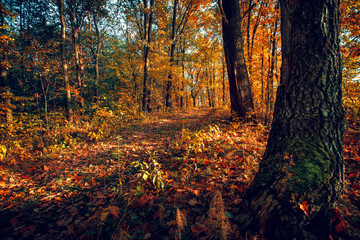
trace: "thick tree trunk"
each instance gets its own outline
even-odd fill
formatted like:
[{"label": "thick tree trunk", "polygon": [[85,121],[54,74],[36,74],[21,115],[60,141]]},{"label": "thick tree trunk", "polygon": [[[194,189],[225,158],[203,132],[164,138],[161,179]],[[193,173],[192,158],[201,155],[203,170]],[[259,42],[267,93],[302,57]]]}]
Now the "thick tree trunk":
[{"label": "thick tree trunk", "polygon": [[344,128],[344,112],[342,106],[341,77],[341,64],[339,46],[339,0],[320,1],[304,0],[300,1],[286,0],[281,0],[281,23],[283,56],[281,84],[278,89],[273,122],[266,151],[255,179],[244,197],[242,206],[249,214],[240,221],[252,227],[270,239],[329,239],[331,225],[330,220],[330,210],[342,192],[344,177],[342,148]]},{"label": "thick tree trunk", "polygon": [[63,74],[64,82],[66,94],[65,103],[65,113],[67,121],[72,122],[73,120],[72,110],[71,101],[71,94],[69,81],[68,74],[68,67],[65,58],[65,46],[66,30],[64,12],[64,0],[58,0],[58,4],[60,15],[61,29],[60,44],[61,64],[62,62]]},{"label": "thick tree trunk", "polygon": [[239,0],[223,0],[221,5],[220,0],[219,3],[222,13],[223,39],[224,45],[224,49],[227,66],[229,81],[230,92],[231,108],[232,112],[236,113],[241,118],[245,118],[254,107],[251,89],[244,55],[242,29],[241,27],[242,23],[242,17],[240,14]]}]

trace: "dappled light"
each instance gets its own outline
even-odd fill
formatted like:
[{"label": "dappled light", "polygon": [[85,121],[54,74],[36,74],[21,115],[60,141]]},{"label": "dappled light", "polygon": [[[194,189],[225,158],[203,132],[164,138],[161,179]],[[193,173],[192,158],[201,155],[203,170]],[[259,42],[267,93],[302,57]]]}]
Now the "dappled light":
[{"label": "dappled light", "polygon": [[8,240],[21,239],[89,239],[198,240],[225,239],[301,239],[324,240],[360,239],[360,4],[358,0],[327,1],[292,0],[2,0],[0,7],[0,239]]}]

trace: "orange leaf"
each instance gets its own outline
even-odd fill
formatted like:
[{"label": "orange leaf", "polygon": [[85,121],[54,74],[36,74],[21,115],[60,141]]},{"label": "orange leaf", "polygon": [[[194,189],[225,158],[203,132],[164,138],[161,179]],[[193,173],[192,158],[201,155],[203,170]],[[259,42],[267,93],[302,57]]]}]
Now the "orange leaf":
[{"label": "orange leaf", "polygon": [[331,209],[332,217],[332,225],[337,233],[341,233],[346,231],[347,229],[346,223],[345,222],[341,216],[338,210],[336,209]]},{"label": "orange leaf", "polygon": [[112,206],[108,207],[108,208],[111,214],[112,215],[116,218],[118,218],[120,213],[120,211],[119,207],[115,206]]},{"label": "orange leaf", "polygon": [[308,201],[303,201],[303,203],[299,204],[300,209],[304,211],[305,215],[309,217],[309,206],[307,202]]},{"label": "orange leaf", "polygon": [[100,218],[101,222],[104,222],[109,214],[109,212],[107,211],[103,212],[102,211]]}]

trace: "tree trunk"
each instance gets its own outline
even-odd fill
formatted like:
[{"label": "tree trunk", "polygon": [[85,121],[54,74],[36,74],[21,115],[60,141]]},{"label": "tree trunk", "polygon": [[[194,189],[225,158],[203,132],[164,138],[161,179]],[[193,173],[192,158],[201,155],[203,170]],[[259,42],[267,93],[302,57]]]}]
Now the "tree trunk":
[{"label": "tree trunk", "polygon": [[81,66],[80,48],[79,41],[79,29],[75,28],[74,30],[73,28],[73,34],[72,34],[74,50],[75,52],[75,63],[76,79],[78,83],[79,89],[80,103],[82,108],[84,108],[84,92],[82,79],[81,74],[82,71]]},{"label": "tree trunk", "polygon": [[[262,15],[262,9],[264,5],[264,1],[261,1],[260,4],[259,9],[255,22],[252,33],[251,42],[251,47],[249,47],[248,58],[249,73],[251,77],[252,69],[252,58],[254,47],[254,40],[256,35],[257,29],[260,23],[260,19]],[[250,42],[247,43],[250,44]]]},{"label": "tree trunk", "polygon": [[97,18],[98,17],[94,16],[94,23],[96,35],[96,50],[94,51],[95,69],[95,90],[94,94],[96,101],[99,99],[99,82],[100,78],[99,67],[99,60],[101,45],[101,38],[97,20]]},{"label": "tree trunk", "polygon": [[3,99],[3,105],[1,110],[5,110],[5,116],[8,129],[12,130],[13,126],[11,101],[12,95],[10,89],[7,72],[8,57],[7,57],[9,49],[9,40],[5,38],[6,30],[5,32],[6,26],[6,22],[5,18],[8,16],[8,11],[1,1],[0,6],[0,33],[1,37],[5,37],[0,44],[1,44],[0,48],[3,50],[0,54],[0,91],[0,95]]},{"label": "tree trunk", "polygon": [[278,89],[273,121],[266,151],[262,160],[259,171],[243,199],[242,207],[248,214],[239,218],[242,223],[255,229],[269,239],[329,239],[331,224],[330,210],[342,192],[344,177],[342,146],[344,129],[344,112],[342,106],[342,98],[341,85],[342,78],[339,45],[339,0],[320,1],[304,0],[300,1],[286,0],[281,0],[281,23],[283,58],[281,77],[281,83]]},{"label": "tree trunk", "polygon": [[[175,35],[176,33],[176,26],[177,8],[178,0],[174,0],[173,5],[172,25],[171,31],[170,42],[171,40],[170,55],[170,69],[174,64],[174,59],[176,43]],[[171,68],[168,75],[168,79],[166,84],[165,103],[166,108],[171,108],[172,106],[171,96],[172,86],[172,70]]]},{"label": "tree trunk", "polygon": [[223,56],[221,56],[222,70],[222,105],[225,105],[225,94],[226,90],[225,77],[225,61]]},{"label": "tree trunk", "polygon": [[271,118],[271,113],[273,108],[274,102],[273,97],[274,99],[274,75],[276,56],[277,45],[276,42],[276,37],[278,26],[278,19],[276,19],[274,25],[274,29],[272,29],[273,34],[270,40],[271,50],[271,55],[269,55],[269,65],[267,79],[267,91],[265,105],[266,103],[265,124],[266,125],[268,125],[268,122]]},{"label": "tree trunk", "polygon": [[95,76],[93,90],[93,101],[96,102],[99,100],[99,81],[100,77],[99,70],[99,60],[101,45],[101,36],[98,25],[98,17],[97,12],[93,12],[93,17],[91,20],[90,12],[89,10],[88,14],[89,26],[89,32],[92,32],[92,27],[91,23],[93,20],[95,30],[96,42],[95,47],[93,39],[91,39],[91,46],[90,46],[93,57],[94,63]]},{"label": "tree trunk", "polygon": [[233,113],[237,114],[239,118],[245,118],[254,107],[251,89],[244,55],[242,29],[241,27],[242,23],[242,17],[240,14],[239,0],[223,0],[221,5],[220,0],[219,0],[219,4],[222,14],[222,22],[224,49],[227,66],[230,91],[231,109]]},{"label": "tree trunk", "polygon": [[65,113],[67,121],[72,122],[73,120],[72,108],[71,103],[71,94],[69,81],[68,74],[68,67],[65,58],[65,46],[66,30],[64,12],[64,0],[58,0],[58,4],[60,15],[61,29],[60,44],[61,60],[63,71],[63,75],[66,94],[65,103]]},{"label": "tree trunk", "polygon": [[[12,112],[11,101],[12,93],[11,95],[9,84],[8,86],[7,71],[6,66],[0,66],[0,79],[1,95],[3,99],[3,107],[5,111],[5,118],[9,129],[12,129]],[[4,62],[6,62],[6,56],[3,56]],[[5,54],[7,53],[2,53]]]},{"label": "tree trunk", "polygon": [[154,0],[150,0],[150,5],[148,8],[148,0],[143,0],[144,6],[144,33],[143,38],[146,44],[144,47],[143,60],[144,58],[144,66],[143,71],[144,69],[143,78],[143,92],[142,103],[143,111],[148,112],[151,110],[150,105],[150,93],[151,95],[150,88],[149,67],[149,57],[151,38],[152,24],[153,18],[152,7],[153,9]]}]

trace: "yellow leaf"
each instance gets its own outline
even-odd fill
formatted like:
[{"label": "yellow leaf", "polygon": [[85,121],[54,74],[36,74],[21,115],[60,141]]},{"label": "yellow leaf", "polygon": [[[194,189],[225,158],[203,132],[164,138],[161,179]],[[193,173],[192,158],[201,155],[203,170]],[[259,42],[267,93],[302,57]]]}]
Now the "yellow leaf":
[{"label": "yellow leaf", "polygon": [[0,145],[0,161],[1,161],[5,158],[6,152],[6,147],[2,145]]}]

